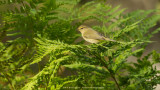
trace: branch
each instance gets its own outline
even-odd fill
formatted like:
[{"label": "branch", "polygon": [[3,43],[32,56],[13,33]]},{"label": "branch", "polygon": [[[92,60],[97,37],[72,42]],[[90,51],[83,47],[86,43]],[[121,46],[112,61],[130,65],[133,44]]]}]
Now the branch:
[{"label": "branch", "polygon": [[11,87],[11,90],[15,90],[13,85],[12,84],[11,80],[7,77],[9,76],[3,72],[2,72],[4,76],[8,81]]},{"label": "branch", "polygon": [[108,68],[108,67],[102,59],[100,59],[100,60],[103,65],[109,72],[114,81],[115,82],[118,89],[119,90],[121,90],[119,85],[114,75]]}]

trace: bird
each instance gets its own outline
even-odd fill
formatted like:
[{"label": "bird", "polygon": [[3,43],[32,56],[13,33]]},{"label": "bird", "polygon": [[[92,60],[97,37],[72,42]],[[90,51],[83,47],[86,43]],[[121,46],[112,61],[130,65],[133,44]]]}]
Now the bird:
[{"label": "bird", "polygon": [[80,25],[78,28],[78,32],[79,30],[84,40],[90,43],[97,43],[103,40],[110,41],[116,41],[111,39],[110,39],[103,36],[96,31],[94,30],[90,27],[85,25]]}]

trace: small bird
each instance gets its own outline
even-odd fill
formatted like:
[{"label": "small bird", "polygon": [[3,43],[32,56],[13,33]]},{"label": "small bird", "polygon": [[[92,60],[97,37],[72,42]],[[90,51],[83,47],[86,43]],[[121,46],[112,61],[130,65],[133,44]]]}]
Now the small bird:
[{"label": "small bird", "polygon": [[78,30],[81,32],[83,39],[87,41],[88,42],[93,43],[97,43],[103,40],[112,41],[116,41],[105,37],[101,35],[96,31],[89,27],[84,25],[82,25],[78,27]]}]

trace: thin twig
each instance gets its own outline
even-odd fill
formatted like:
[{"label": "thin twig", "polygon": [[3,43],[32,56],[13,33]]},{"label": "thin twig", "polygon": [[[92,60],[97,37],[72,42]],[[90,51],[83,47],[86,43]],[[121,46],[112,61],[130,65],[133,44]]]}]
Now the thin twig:
[{"label": "thin twig", "polygon": [[104,62],[102,59],[100,59],[102,63],[109,72],[114,81],[115,82],[118,89],[119,90],[121,90],[119,85],[115,77],[112,72],[108,69],[108,67]]},{"label": "thin twig", "polygon": [[15,90],[13,85],[12,84],[12,83],[8,77],[8,75],[2,72],[5,77],[8,81],[10,86],[11,86],[11,90]]},{"label": "thin twig", "polygon": [[38,70],[40,73],[41,69],[40,66],[40,62],[36,63],[38,64]]},{"label": "thin twig", "polygon": [[106,68],[109,72],[111,76],[115,82],[117,86],[118,90],[121,90],[119,85],[115,77],[112,72],[108,69],[109,68],[105,66]]}]

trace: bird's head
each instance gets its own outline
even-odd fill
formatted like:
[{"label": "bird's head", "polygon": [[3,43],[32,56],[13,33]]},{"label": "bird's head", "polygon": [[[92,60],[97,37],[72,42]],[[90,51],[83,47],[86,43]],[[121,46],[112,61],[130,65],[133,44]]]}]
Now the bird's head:
[{"label": "bird's head", "polygon": [[82,33],[83,32],[88,28],[90,27],[84,25],[80,25],[78,28],[78,32],[79,31]]}]

